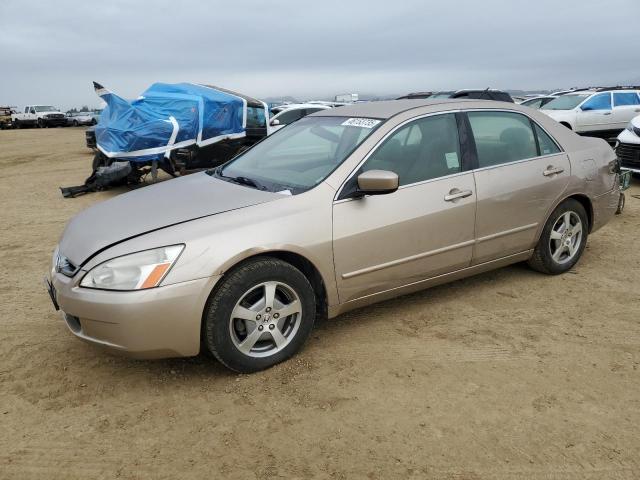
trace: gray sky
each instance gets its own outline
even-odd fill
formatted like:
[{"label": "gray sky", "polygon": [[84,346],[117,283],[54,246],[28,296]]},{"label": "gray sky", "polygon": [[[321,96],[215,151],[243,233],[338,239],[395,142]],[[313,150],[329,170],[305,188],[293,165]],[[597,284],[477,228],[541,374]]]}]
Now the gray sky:
[{"label": "gray sky", "polygon": [[100,104],[90,85],[94,79],[120,95],[131,99],[155,81],[211,83],[261,98],[289,95],[300,98],[329,98],[338,93],[355,92],[380,95],[399,94],[411,91],[481,87],[516,89],[551,88],[640,81],[640,64],[635,31],[640,12],[640,0],[447,0],[421,1],[323,0],[179,1],[105,0],[0,0],[0,104],[49,103],[63,107]]}]

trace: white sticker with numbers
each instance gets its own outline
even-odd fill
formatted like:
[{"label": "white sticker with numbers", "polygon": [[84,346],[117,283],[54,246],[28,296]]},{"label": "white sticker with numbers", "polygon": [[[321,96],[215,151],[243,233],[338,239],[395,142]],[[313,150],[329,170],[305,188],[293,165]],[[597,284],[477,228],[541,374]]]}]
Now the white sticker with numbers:
[{"label": "white sticker with numbers", "polygon": [[350,118],[344,122],[340,125],[345,126],[350,126],[355,127],[366,128],[371,129],[377,125],[382,121],[378,120],[369,118]]}]

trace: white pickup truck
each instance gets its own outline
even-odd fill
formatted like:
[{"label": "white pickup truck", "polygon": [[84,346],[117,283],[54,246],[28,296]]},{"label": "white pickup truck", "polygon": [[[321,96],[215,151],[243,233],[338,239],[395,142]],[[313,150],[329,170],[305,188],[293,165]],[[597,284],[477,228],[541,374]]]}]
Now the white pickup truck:
[{"label": "white pickup truck", "polygon": [[27,105],[22,112],[12,114],[12,124],[14,128],[20,128],[24,126],[36,126],[42,128],[57,126],[67,126],[67,120],[64,113],[60,112],[56,107],[43,105]]}]

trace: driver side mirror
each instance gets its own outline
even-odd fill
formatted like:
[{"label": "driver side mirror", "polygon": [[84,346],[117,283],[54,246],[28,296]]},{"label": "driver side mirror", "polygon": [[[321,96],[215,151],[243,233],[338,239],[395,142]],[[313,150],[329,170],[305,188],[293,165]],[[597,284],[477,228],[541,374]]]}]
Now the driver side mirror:
[{"label": "driver side mirror", "polygon": [[383,170],[370,170],[360,174],[357,178],[357,185],[358,187],[353,196],[378,195],[393,193],[399,188],[399,177],[395,172]]},{"label": "driver side mirror", "polygon": [[271,119],[270,125],[272,126],[276,126],[280,125],[280,121],[277,119],[273,119],[272,121]]}]

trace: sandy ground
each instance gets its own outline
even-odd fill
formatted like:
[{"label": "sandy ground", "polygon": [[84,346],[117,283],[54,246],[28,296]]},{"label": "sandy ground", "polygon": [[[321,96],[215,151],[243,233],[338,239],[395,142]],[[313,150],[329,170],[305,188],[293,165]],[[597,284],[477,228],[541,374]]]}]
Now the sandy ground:
[{"label": "sandy ground", "polygon": [[[518,265],[359,310],[320,324],[301,353],[291,361],[256,375],[234,375],[208,357],[150,362],[113,357],[75,339],[54,311],[41,282],[55,245],[67,220],[82,208],[122,192],[95,193],[76,199],[62,199],[57,187],[83,183],[92,156],[84,146],[83,128],[0,131],[0,200],[2,207],[0,290],[0,479],[196,478],[461,479],[640,479],[640,199],[628,198],[626,212],[590,238],[585,255],[573,272],[550,278]],[[635,181],[630,194],[640,194],[640,182]]]}]

